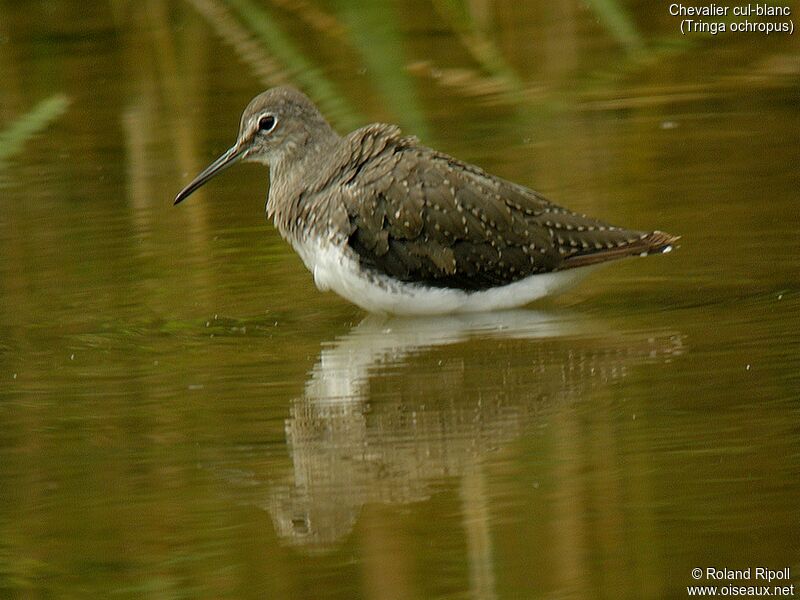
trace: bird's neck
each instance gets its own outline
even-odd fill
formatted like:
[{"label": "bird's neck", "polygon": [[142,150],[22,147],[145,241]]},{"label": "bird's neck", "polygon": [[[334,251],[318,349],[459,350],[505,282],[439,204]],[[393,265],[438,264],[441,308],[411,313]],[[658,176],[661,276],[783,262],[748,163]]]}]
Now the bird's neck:
[{"label": "bird's neck", "polygon": [[270,167],[270,188],[267,206],[267,216],[272,219],[282,236],[294,244],[305,241],[308,236],[330,236],[331,213],[336,209],[331,204],[334,195],[324,193],[335,177],[339,161],[335,158],[343,154],[343,139],[329,127],[315,132],[286,150]]}]

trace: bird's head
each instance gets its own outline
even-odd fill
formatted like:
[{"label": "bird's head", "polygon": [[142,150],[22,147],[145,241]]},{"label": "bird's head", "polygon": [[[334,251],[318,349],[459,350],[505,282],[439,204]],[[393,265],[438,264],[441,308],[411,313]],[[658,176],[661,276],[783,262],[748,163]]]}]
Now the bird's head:
[{"label": "bird's head", "polygon": [[272,88],[255,97],[248,105],[242,114],[238,136],[236,143],[195,177],[176,197],[174,204],[178,204],[215,176],[240,160],[271,165],[293,155],[315,137],[335,135],[316,107],[304,94],[289,86]]}]

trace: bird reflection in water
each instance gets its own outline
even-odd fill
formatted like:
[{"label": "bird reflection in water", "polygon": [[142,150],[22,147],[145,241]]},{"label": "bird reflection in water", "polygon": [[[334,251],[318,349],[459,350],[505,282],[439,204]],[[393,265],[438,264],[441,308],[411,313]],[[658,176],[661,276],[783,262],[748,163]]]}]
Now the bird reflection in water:
[{"label": "bird reflection in water", "polygon": [[[407,504],[428,499],[437,483],[459,478],[464,516],[471,529],[488,526],[486,520],[466,518],[483,512],[486,502],[479,492],[485,489],[481,469],[483,458],[530,431],[558,407],[589,400],[592,391],[625,377],[631,367],[647,363],[662,363],[683,352],[681,335],[673,333],[655,335],[613,334],[584,318],[521,310],[498,313],[406,319],[370,316],[344,336],[324,347],[306,385],[303,396],[291,402],[285,432],[293,469],[281,478],[272,480],[266,505],[280,538],[309,552],[330,549],[352,531],[366,503]],[[467,531],[468,540],[488,539],[488,532]]]}]

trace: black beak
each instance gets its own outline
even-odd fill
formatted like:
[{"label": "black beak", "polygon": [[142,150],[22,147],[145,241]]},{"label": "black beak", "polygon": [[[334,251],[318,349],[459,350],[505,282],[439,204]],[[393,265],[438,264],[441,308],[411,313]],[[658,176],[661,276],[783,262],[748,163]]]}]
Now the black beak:
[{"label": "black beak", "polygon": [[174,201],[174,206],[181,202],[212,178],[237,162],[243,157],[249,145],[238,142],[235,145],[214,161],[191,181],[185,188],[178,193]]}]

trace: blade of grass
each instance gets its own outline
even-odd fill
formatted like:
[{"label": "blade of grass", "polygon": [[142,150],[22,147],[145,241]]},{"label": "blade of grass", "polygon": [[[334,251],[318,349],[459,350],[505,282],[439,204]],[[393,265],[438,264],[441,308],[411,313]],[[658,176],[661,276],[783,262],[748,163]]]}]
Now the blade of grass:
[{"label": "blade of grass", "polygon": [[248,0],[227,0],[227,4],[236,12],[241,20],[288,70],[292,80],[310,94],[320,105],[324,112],[342,127],[351,129],[363,124],[364,121],[337,90],[331,81],[324,76],[321,69],[310,60],[297,48],[292,39],[283,32],[267,9]]},{"label": "blade of grass", "polygon": [[429,130],[424,112],[420,106],[413,82],[407,70],[404,58],[403,35],[398,29],[399,17],[393,13],[393,6],[389,3],[372,2],[362,3],[341,1],[336,4],[340,18],[347,26],[351,41],[360,54],[367,69],[368,76],[380,92],[392,115],[403,127],[424,139],[429,138]]},{"label": "blade of grass", "polygon": [[433,5],[440,15],[459,37],[464,47],[485,72],[491,75],[504,84],[512,92],[519,92],[523,87],[520,79],[514,70],[508,63],[490,36],[479,27],[468,8],[461,0],[435,0]]},{"label": "blade of grass", "polygon": [[0,133],[0,165],[9,158],[19,152],[27,141],[37,133],[41,131],[65,112],[69,103],[68,97],[63,94],[56,94],[38,103],[35,107],[12,123],[6,130]]},{"label": "blade of grass", "polygon": [[618,4],[616,0],[587,0],[587,4],[589,4],[607,30],[614,38],[619,43],[629,51],[637,51],[643,48],[643,41],[641,36],[638,31],[634,22],[624,8]]}]

